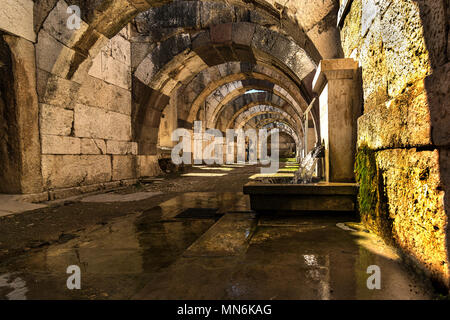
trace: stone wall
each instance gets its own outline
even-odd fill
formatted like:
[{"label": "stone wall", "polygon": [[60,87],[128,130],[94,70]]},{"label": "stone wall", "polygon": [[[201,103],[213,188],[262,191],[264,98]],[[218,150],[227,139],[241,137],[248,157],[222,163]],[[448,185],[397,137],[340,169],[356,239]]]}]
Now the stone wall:
[{"label": "stone wall", "polygon": [[[76,35],[66,28],[65,21],[67,4],[63,1],[59,1],[46,19],[39,33],[36,48],[40,118],[40,131],[42,154],[42,171],[44,188],[48,190],[137,178],[137,143],[132,141],[131,126],[131,47],[128,37],[128,26],[110,40],[105,38],[99,52],[94,56],[91,64],[81,77],[82,70],[72,81],[67,79],[67,63],[59,65],[53,58],[52,53],[66,51],[67,60],[75,54],[71,47],[76,41]],[[67,90],[61,90],[61,86],[65,86]],[[88,28],[83,23],[81,28]]]},{"label": "stone wall", "polygon": [[0,192],[19,193],[34,193],[42,191],[42,180],[40,166],[40,147],[38,121],[38,105],[36,93],[35,59],[34,44],[36,37],[33,22],[33,0],[4,0],[0,7],[0,140]]},{"label": "stone wall", "polygon": [[[121,25],[123,17],[112,17],[114,6],[105,11],[105,17],[83,15],[80,29],[70,30],[66,24],[68,3],[62,0],[42,1],[21,0],[7,1],[0,8],[0,94],[0,160],[2,164],[0,192],[13,193],[39,193],[46,190],[48,197],[43,194],[39,199],[69,196],[74,192],[87,192],[128,183],[141,176],[156,175],[160,173],[156,154],[138,156],[138,144],[133,140],[131,66],[131,50],[129,25],[122,30],[105,30],[95,21],[100,18],[105,25],[111,19],[110,29],[114,29],[113,24]],[[132,17],[124,14],[127,21]],[[146,3],[141,10],[150,6]]]},{"label": "stone wall", "polygon": [[353,0],[349,11],[346,15],[341,32],[342,45],[346,57],[358,59],[362,72],[364,103],[364,114],[358,119],[358,151],[356,173],[361,186],[359,199],[362,219],[369,227],[400,247],[404,253],[415,261],[439,283],[449,286],[449,256],[448,239],[449,189],[448,158],[450,142],[449,125],[450,121],[449,90],[450,68],[448,50],[449,36],[448,32],[449,12],[448,1],[440,0],[433,1],[417,0]]}]

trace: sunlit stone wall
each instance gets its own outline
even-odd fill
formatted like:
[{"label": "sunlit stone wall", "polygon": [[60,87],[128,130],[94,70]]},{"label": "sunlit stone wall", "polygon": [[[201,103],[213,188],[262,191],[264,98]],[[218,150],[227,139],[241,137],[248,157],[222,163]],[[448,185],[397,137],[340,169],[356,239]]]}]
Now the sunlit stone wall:
[{"label": "sunlit stone wall", "polygon": [[449,2],[445,0],[428,1],[422,0],[353,0],[349,10],[345,15],[341,33],[342,44],[345,55],[358,60],[362,70],[362,89],[364,97],[364,114],[358,119],[358,151],[356,173],[361,186],[359,200],[362,219],[370,228],[396,244],[435,279],[448,286],[449,282],[448,220],[449,202],[447,191],[450,183],[449,172],[450,119],[449,94],[450,69],[448,43]]}]

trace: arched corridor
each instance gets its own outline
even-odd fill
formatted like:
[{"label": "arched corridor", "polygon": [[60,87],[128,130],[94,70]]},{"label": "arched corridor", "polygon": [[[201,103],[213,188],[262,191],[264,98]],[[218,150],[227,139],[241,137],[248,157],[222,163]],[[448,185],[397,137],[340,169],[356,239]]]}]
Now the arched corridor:
[{"label": "arched corridor", "polygon": [[[0,200],[0,298],[8,298],[10,277],[19,277],[27,283],[28,298],[250,299],[429,299],[450,288],[449,212],[450,80],[450,4],[448,0],[291,0],[280,2],[271,0],[186,1],[182,0],[35,0],[7,0],[0,8]],[[68,276],[57,274],[64,264],[81,264],[91,282],[85,291],[54,290],[54,284]],[[387,280],[381,291],[366,288],[366,268],[378,264]],[[410,286],[421,288],[412,293]]]}]

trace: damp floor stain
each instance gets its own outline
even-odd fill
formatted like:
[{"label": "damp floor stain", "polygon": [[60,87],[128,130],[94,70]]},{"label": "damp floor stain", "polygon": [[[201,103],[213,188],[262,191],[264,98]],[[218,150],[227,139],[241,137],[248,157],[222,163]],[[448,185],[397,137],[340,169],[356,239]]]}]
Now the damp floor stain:
[{"label": "damp floor stain", "polygon": [[[322,213],[284,216],[259,216],[250,211],[248,197],[240,193],[191,192],[180,194],[148,210],[116,218],[106,223],[93,226],[74,234],[64,242],[52,244],[8,260],[0,265],[0,298],[5,299],[428,299],[433,298],[433,292],[428,284],[406,270],[395,251],[383,244],[379,238],[359,228],[356,217]],[[67,268],[72,265],[79,265],[81,272],[81,290],[67,289]],[[369,289],[367,283],[370,276],[368,267],[379,266],[381,289]]]}]

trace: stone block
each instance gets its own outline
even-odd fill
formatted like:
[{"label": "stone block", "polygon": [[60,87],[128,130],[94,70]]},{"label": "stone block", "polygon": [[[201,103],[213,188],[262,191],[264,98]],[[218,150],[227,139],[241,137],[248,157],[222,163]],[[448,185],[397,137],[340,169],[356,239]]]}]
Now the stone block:
[{"label": "stone block", "polygon": [[340,37],[339,32],[336,28],[329,28],[324,30],[323,26],[320,22],[307,32],[308,39],[309,37],[321,55],[325,59],[330,59],[340,57],[342,56],[341,47],[341,41]]},{"label": "stone block", "polygon": [[362,6],[361,27],[361,36],[364,37],[367,33],[373,22],[378,13],[378,8],[376,4],[376,0],[362,0]]},{"label": "stone block", "polygon": [[211,45],[211,41],[210,34],[209,30],[205,31],[200,32],[193,37],[192,42],[192,47],[194,50],[198,48],[210,46]]},{"label": "stone block", "polygon": [[235,12],[229,4],[217,2],[210,2],[202,1],[200,12],[200,18],[202,29],[212,25],[216,25],[221,24],[232,21],[234,17]]},{"label": "stone block", "polygon": [[131,67],[118,60],[115,59],[104,51],[102,51],[94,58],[93,63],[89,71],[89,75],[108,82],[109,83],[120,87],[124,89],[129,90],[131,85]]},{"label": "stone block", "polygon": [[127,90],[114,85],[109,84],[97,78],[91,76],[87,76],[79,91],[77,99],[78,99],[78,103],[86,105],[93,106],[120,113],[127,115],[131,115],[131,92]]},{"label": "stone block", "polygon": [[[446,25],[448,26],[450,20],[446,13],[446,9],[445,7],[450,5],[447,0],[447,5],[442,1],[417,0],[415,4],[419,7],[420,15],[420,20],[422,24],[423,31],[423,35],[431,64],[432,68],[435,69],[442,65],[446,62],[447,58],[445,54],[448,40],[447,37]],[[390,0],[394,5],[395,1]]]},{"label": "stone block", "polygon": [[372,107],[383,103],[389,100],[388,93],[388,76],[386,56],[385,50],[383,46],[382,37],[379,30],[380,26],[380,21],[378,17],[374,22],[371,29],[363,41],[361,45],[359,61],[362,67],[363,92],[365,101],[364,106],[365,112],[370,111]]},{"label": "stone block", "polygon": [[388,85],[388,93],[390,97],[395,97],[405,89],[407,85],[427,76],[432,73],[432,66],[429,52],[427,48],[427,42],[423,36],[424,32],[419,3],[413,1],[393,1],[387,10],[381,21],[379,29],[373,31],[381,33],[386,62]]},{"label": "stone block", "polygon": [[48,189],[62,188],[106,182],[111,180],[111,161],[110,156],[102,155],[91,155],[87,156],[79,155],[42,155],[42,170],[44,185]]},{"label": "stone block", "polygon": [[107,140],[106,142],[107,154],[126,155],[136,155],[137,153],[137,143],[133,142],[119,141]]},{"label": "stone block", "polygon": [[434,73],[425,79],[426,88],[426,92],[428,100],[431,119],[433,142],[439,146],[450,146],[450,63],[448,63],[434,71]]},{"label": "stone block", "polygon": [[303,49],[299,49],[301,50],[296,51],[292,57],[285,61],[286,65],[301,79],[303,79],[316,69],[316,65],[309,57]]},{"label": "stone block", "polygon": [[383,177],[383,190],[387,204],[388,216],[391,220],[393,237],[398,246],[406,253],[413,257],[436,278],[448,284],[448,263],[446,229],[448,217],[444,209],[444,194],[439,167],[439,150],[419,151],[415,149],[392,149],[382,151],[376,153],[376,164]]},{"label": "stone block", "polygon": [[71,30],[72,29],[67,28],[67,21],[70,15],[67,12],[68,6],[66,2],[62,0],[57,2],[57,3],[54,9],[50,12],[43,25],[44,30],[54,38],[68,47],[72,48],[75,43],[77,43],[89,27],[84,21],[80,20],[80,28]]},{"label": "stone block", "polygon": [[36,73],[37,75],[37,87],[39,102],[51,105],[58,106],[68,109],[73,109],[75,103],[78,98],[77,94],[80,87],[78,83],[68,80],[62,78],[40,69],[37,69]]},{"label": "stone block", "polygon": [[81,140],[81,154],[91,155],[102,154],[106,154],[106,143],[105,141],[101,139],[84,138],[82,139]]},{"label": "stone block", "polygon": [[211,42],[215,44],[231,44],[232,40],[232,24],[230,23],[225,23],[227,24],[213,25],[210,28],[210,32]]},{"label": "stone block", "polygon": [[36,45],[36,61],[37,67],[43,70],[48,72],[59,76],[65,79],[69,71],[70,65],[67,61],[72,61],[74,57],[75,52],[62,44],[55,39],[44,30],[40,30],[38,37],[38,41]]},{"label": "stone block", "polygon": [[0,30],[4,30],[11,34],[24,38],[32,42],[36,41],[36,36],[34,31],[33,18],[33,14],[34,2],[31,0],[3,0],[0,6]]},{"label": "stone block", "polygon": [[349,57],[351,53],[359,44],[361,37],[361,26],[362,0],[353,0],[351,4],[349,12],[346,16],[344,24],[341,30],[342,47],[345,55],[345,57]]},{"label": "stone block", "polygon": [[71,134],[74,118],[74,113],[73,111],[50,105],[44,104],[40,104],[40,128],[41,134],[47,134],[64,136],[68,136]]},{"label": "stone block", "polygon": [[128,66],[131,66],[131,47],[130,42],[120,35],[117,35],[111,39],[108,46],[110,47],[111,53],[112,58],[123,63]]},{"label": "stone block", "polygon": [[161,169],[159,165],[158,158],[156,155],[151,156],[145,155],[139,155],[138,158],[138,173],[139,177],[156,176],[157,176],[161,173]]},{"label": "stone block", "polygon": [[405,147],[424,146],[432,144],[431,133],[431,124],[429,104],[425,90],[423,80],[419,80],[404,93],[398,96],[397,98],[373,107],[358,119],[358,146],[366,145],[372,149],[379,149]]},{"label": "stone block", "polygon": [[152,79],[153,77],[157,72],[156,67],[152,60],[149,56],[146,56],[136,69],[134,76],[146,85],[148,85]]},{"label": "stone block", "polygon": [[131,140],[131,117],[129,116],[114,112],[109,112],[99,108],[86,106],[85,105],[77,104],[75,108],[74,122],[75,136],[79,137],[92,138],[106,139],[123,141],[127,141]]},{"label": "stone block", "polygon": [[81,146],[80,139],[78,138],[69,137],[65,136],[47,135],[43,134],[45,135],[41,135],[42,154],[80,154]]},{"label": "stone block", "polygon": [[155,139],[142,139],[144,140],[139,140],[138,145],[138,149],[139,147],[138,153],[141,155],[156,155],[158,151],[157,146],[157,142],[156,144]]},{"label": "stone block", "polygon": [[276,43],[278,38],[278,33],[267,28],[260,26],[256,26],[251,46],[264,52],[266,52],[270,50]]},{"label": "stone block", "polygon": [[136,156],[118,155],[112,155],[112,180],[117,180],[132,179],[137,177],[136,170]]}]

